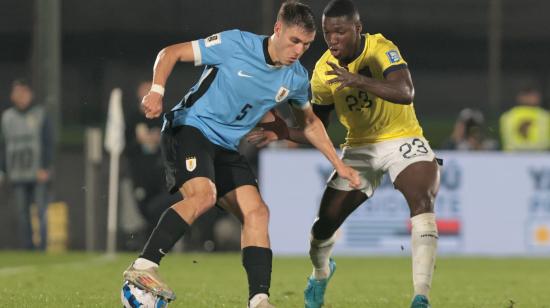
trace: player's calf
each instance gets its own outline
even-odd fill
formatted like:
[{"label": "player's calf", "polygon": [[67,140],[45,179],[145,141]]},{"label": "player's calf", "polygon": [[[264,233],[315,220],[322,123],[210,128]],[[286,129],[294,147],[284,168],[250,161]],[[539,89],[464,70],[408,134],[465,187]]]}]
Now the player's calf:
[{"label": "player's calf", "polygon": [[427,297],[430,291],[435,262],[438,238],[438,233],[435,218],[435,214],[431,213],[427,213],[418,215],[411,218],[412,230],[411,235],[412,249],[413,279],[415,295],[422,295]]}]

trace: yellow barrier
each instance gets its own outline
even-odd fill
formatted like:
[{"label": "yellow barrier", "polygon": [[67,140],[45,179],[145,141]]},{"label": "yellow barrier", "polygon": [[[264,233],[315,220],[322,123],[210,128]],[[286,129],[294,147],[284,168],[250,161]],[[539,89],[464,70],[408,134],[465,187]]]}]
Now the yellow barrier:
[{"label": "yellow barrier", "polygon": [[[68,240],[68,205],[64,202],[55,202],[49,204],[47,211],[47,241],[46,250],[49,252],[62,252],[67,250]],[[36,206],[32,204],[31,209],[31,221],[33,233],[33,243],[37,246],[41,241],[39,227],[39,223],[38,212]]]}]

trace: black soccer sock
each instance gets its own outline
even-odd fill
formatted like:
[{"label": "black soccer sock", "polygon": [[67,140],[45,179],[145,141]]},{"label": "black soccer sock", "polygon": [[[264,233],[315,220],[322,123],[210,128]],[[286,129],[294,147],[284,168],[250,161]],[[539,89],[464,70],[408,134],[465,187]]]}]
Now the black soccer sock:
[{"label": "black soccer sock", "polygon": [[172,208],[167,208],[160,218],[155,228],[151,234],[140,256],[138,256],[159,264],[164,256],[175,244],[190,228],[189,224]]},{"label": "black soccer sock", "polygon": [[242,248],[242,259],[243,265],[247,273],[249,286],[249,300],[256,294],[263,293],[269,295],[269,291],[271,279],[272,265],[272,251],[270,248],[266,248],[253,246]]}]

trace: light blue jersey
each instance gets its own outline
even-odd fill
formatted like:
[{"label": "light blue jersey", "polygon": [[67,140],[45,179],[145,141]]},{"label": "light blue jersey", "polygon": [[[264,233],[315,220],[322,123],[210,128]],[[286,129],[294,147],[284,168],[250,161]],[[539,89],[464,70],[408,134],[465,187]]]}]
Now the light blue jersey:
[{"label": "light blue jersey", "polygon": [[195,60],[195,65],[206,65],[204,72],[199,80],[165,119],[171,119],[172,126],[190,125],[197,128],[213,143],[228,149],[236,150],[240,139],[252,129],[261,119],[265,113],[280,103],[289,102],[300,108],[306,108],[308,104],[308,96],[309,80],[307,71],[298,61],[288,66],[273,66],[267,50],[268,37],[237,30],[223,32],[192,42]]}]

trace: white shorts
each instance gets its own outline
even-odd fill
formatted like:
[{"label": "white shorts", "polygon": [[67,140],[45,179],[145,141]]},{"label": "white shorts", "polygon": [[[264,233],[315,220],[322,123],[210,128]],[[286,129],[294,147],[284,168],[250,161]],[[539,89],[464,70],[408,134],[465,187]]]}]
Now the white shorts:
[{"label": "white shorts", "polygon": [[[422,137],[411,137],[409,138],[402,138],[370,144],[358,147],[344,147],[342,154],[342,159],[345,164],[355,169],[360,173],[361,183],[362,185],[360,189],[370,198],[380,183],[385,172],[389,172],[390,179],[393,183],[397,176],[408,166],[416,162],[423,161],[432,161],[436,158],[427,140]],[[348,181],[339,177],[333,172],[326,186],[339,190],[346,191],[354,190],[349,185]]]}]

